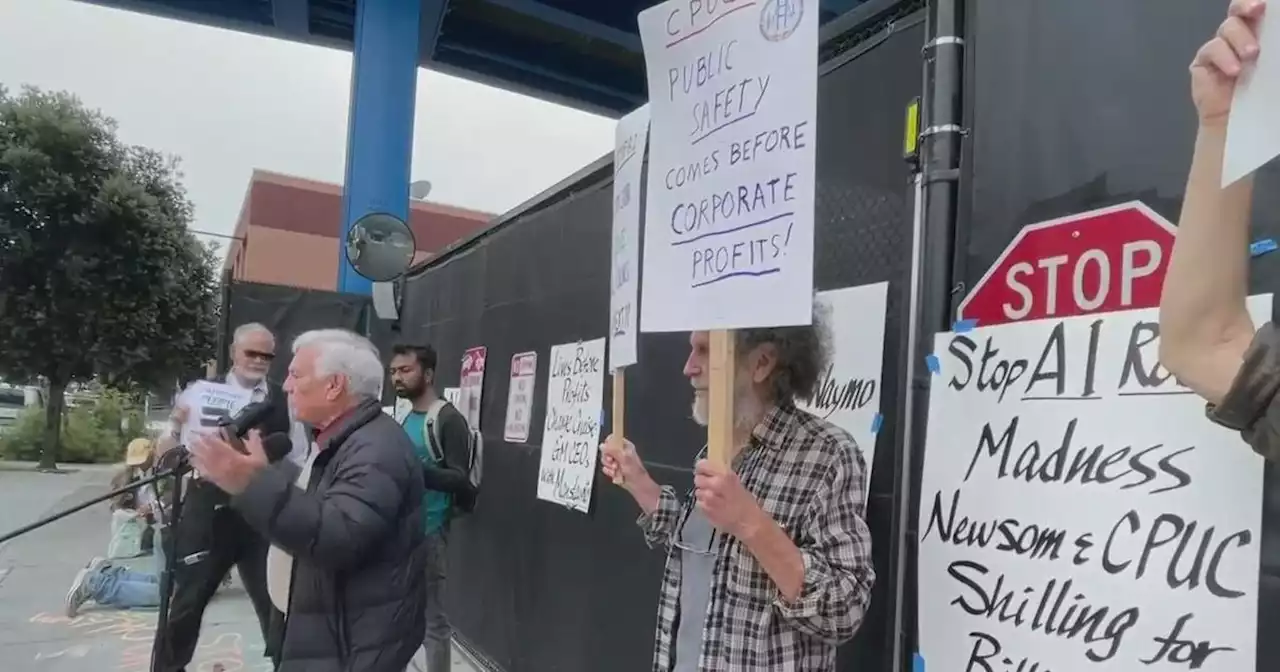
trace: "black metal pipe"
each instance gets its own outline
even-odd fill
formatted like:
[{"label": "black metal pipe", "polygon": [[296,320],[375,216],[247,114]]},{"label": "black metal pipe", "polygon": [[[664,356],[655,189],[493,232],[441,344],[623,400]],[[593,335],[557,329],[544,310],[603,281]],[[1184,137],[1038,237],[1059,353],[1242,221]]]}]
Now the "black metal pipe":
[{"label": "black metal pipe", "polygon": [[144,486],[152,484],[164,479],[174,476],[174,470],[169,470],[144,479],[134,481],[125,486],[102,495],[88,500],[67,509],[45,517],[25,526],[0,536],[0,545],[57,521],[102,502],[106,501]]},{"label": "black metal pipe", "polygon": [[177,526],[180,520],[183,497],[183,484],[185,474],[191,470],[184,454],[178,454],[178,466],[168,471],[173,477],[173,485],[170,493],[169,524],[160,537],[165,556],[165,564],[159,579],[159,601],[157,617],[157,628],[153,641],[151,664],[151,672],[165,672],[164,663],[171,658],[169,640],[169,615],[174,583],[173,579],[177,561]]},{"label": "black metal pipe", "polygon": [[927,433],[929,391],[933,376],[924,362],[933,351],[934,335],[949,329],[953,312],[953,261],[960,186],[959,181],[963,139],[967,132],[963,126],[964,48],[965,0],[929,0],[927,12],[927,41],[923,50],[924,80],[920,140],[920,171],[916,177],[916,209],[909,294],[907,342],[901,369],[908,383],[900,399],[903,447],[894,468],[898,479],[890,557],[895,560],[893,614],[894,641],[892,671],[909,671],[917,646],[915,605],[906,603],[908,585],[916,581],[920,469]]},{"label": "black metal pipe", "polygon": [[232,336],[231,315],[232,285],[234,281],[232,269],[228,269],[223,272],[220,290],[219,323],[216,346],[216,373],[223,376],[230,369],[229,360]]}]

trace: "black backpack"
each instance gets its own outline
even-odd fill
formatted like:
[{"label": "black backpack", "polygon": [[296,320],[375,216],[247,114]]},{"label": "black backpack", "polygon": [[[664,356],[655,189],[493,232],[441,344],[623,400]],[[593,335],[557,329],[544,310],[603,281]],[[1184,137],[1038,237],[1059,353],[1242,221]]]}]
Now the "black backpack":
[{"label": "black backpack", "polygon": [[[470,439],[467,448],[467,464],[465,465],[470,487],[465,493],[455,495],[453,503],[454,508],[463,513],[469,513],[474,510],[478,496],[483,472],[483,437],[477,429],[468,426]],[[439,464],[448,464],[440,442],[438,416],[450,402],[438,398],[428,410],[425,425],[426,440],[428,451]]]}]

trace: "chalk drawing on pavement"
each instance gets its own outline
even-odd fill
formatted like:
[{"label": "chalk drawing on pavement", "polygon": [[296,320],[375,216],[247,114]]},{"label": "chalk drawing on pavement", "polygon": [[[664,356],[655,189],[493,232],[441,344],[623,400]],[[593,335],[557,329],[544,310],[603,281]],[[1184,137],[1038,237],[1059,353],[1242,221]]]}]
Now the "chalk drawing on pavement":
[{"label": "chalk drawing on pavement", "polygon": [[[112,611],[89,611],[74,618],[41,612],[28,620],[34,624],[65,627],[77,635],[86,637],[101,636],[112,637],[127,645],[119,653],[112,669],[118,672],[149,672],[156,621],[155,613]],[[194,657],[188,669],[198,672],[270,672],[273,668],[270,661],[254,656],[252,661],[246,659],[244,651],[244,636],[238,632],[219,631],[215,628],[204,631]],[[36,661],[65,656],[72,657],[71,649],[84,649],[84,653],[73,657],[85,657],[92,645],[82,645],[53,654],[37,654]]]}]

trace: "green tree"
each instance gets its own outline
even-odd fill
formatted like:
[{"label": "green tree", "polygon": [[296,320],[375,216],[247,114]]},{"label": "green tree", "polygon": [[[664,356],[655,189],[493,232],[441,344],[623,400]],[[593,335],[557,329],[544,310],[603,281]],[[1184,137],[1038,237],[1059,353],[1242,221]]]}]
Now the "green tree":
[{"label": "green tree", "polygon": [[67,385],[95,379],[120,390],[169,387],[181,372],[195,369],[214,354],[217,276],[214,255],[187,230],[193,210],[181,183],[176,161],[151,150],[120,142],[114,121],[86,107],[72,95],[28,88],[15,97],[0,87],[0,289],[0,376],[13,381],[42,381],[48,391],[40,467],[56,468]]}]

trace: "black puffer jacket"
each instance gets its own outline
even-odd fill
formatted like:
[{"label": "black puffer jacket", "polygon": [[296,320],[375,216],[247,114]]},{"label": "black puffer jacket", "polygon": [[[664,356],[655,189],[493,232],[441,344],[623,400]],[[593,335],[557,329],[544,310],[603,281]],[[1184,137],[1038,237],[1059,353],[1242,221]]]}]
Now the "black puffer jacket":
[{"label": "black puffer jacket", "polygon": [[420,506],[424,494],[421,470],[405,432],[374,402],[367,402],[346,418],[320,449],[305,493],[293,485],[295,473],[279,467],[264,469],[234,501],[234,506],[255,529],[294,557],[294,564],[280,672],[403,672],[425,637],[425,548]]}]

